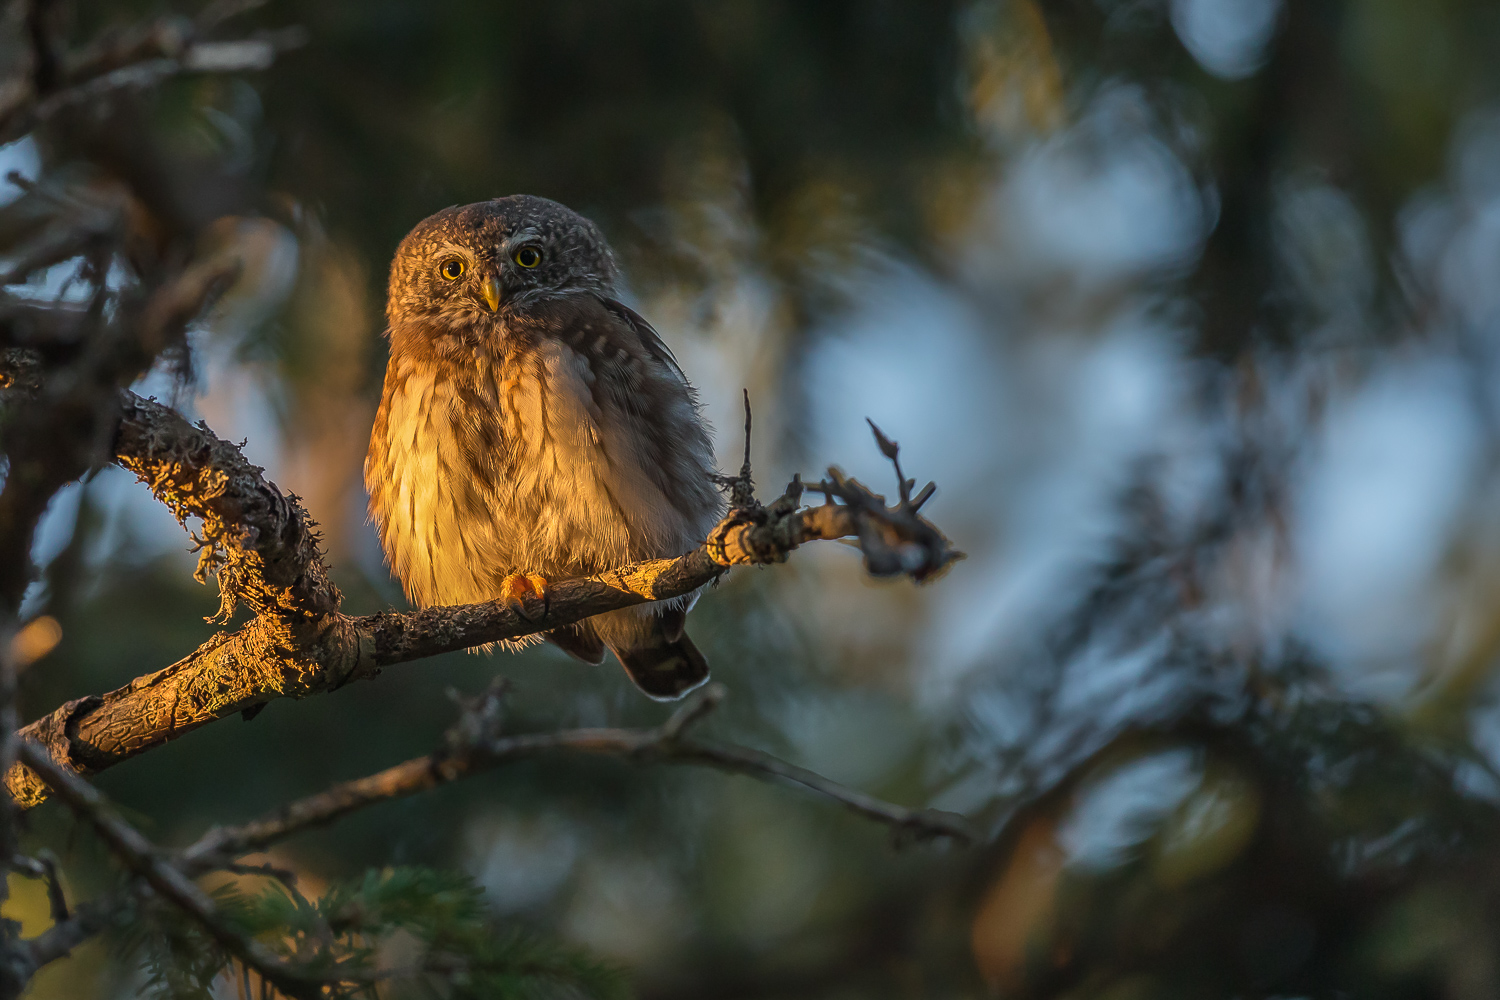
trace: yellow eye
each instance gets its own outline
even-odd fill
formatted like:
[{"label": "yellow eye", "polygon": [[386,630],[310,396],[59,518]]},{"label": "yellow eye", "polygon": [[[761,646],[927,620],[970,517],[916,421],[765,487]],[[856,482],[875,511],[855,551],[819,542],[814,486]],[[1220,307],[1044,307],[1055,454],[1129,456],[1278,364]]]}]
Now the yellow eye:
[{"label": "yellow eye", "polygon": [[465,266],[462,260],[454,259],[450,259],[440,266],[440,274],[447,280],[452,281],[457,279],[465,272]]},{"label": "yellow eye", "polygon": [[514,254],[515,263],[524,268],[535,268],[541,263],[542,255],[540,251],[534,247],[527,246],[520,249]]}]

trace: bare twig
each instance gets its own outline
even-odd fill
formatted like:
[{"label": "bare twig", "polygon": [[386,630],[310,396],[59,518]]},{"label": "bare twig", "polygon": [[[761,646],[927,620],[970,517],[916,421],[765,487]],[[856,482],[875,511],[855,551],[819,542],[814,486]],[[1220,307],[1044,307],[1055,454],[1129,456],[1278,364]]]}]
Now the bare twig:
[{"label": "bare twig", "polygon": [[134,31],[108,33],[75,54],[60,56],[46,29],[47,4],[34,1],[29,5],[27,22],[34,49],[30,78],[0,83],[0,141],[10,141],[69,108],[95,103],[115,92],[151,86],[171,76],[187,73],[234,73],[264,70],[272,64],[277,52],[303,44],[301,33],[286,32],[230,41],[203,41],[199,36],[234,14],[255,4],[213,4],[195,23],[179,17],[166,17]]},{"label": "bare twig", "polygon": [[44,850],[38,853],[38,860],[44,868],[45,875],[44,880],[48,895],[50,916],[55,923],[62,923],[70,918],[69,908],[59,875],[57,860],[50,850]]},{"label": "bare twig", "polygon": [[735,477],[718,477],[719,484],[730,489],[730,508],[736,510],[753,508],[757,506],[752,475],[751,448],[752,413],[747,389],[742,390],[745,415],[744,434],[744,454],[741,468]]},{"label": "bare twig", "polygon": [[[659,727],[648,729],[593,728],[480,739],[463,747],[450,746],[367,777],[345,782],[287,805],[258,820],[238,827],[215,828],[183,852],[182,863],[189,872],[210,871],[245,853],[259,850],[307,829],[328,824],[355,811],[377,803],[402,798],[521,759],[558,751],[620,757],[642,761],[704,765],[759,778],[801,785],[856,812],[920,839],[947,837],[968,843],[977,837],[965,817],[934,810],[914,810],[885,802],[759,751],[690,739],[687,731],[722,701],[726,689],[715,683],[694,694]],[[493,716],[486,708],[470,708]]]},{"label": "bare twig", "polygon": [[19,855],[12,857],[10,865],[12,870],[31,878],[43,881],[46,887],[49,901],[50,915],[54,922],[61,922],[69,919],[69,911],[65,896],[60,883],[56,858],[51,852],[43,850],[36,858]]},{"label": "bare twig", "polygon": [[913,500],[910,493],[915,481],[906,479],[899,463],[899,446],[867,418],[881,453],[892,462],[898,484],[898,503],[892,507],[886,506],[884,497],[875,494],[856,480],[845,477],[835,466],[828,469],[828,480],[815,484],[806,484],[806,489],[823,493],[831,505],[837,499],[851,512],[858,527],[856,533],[865,556],[866,570],[876,577],[908,575],[920,583],[928,582],[940,576],[964,554],[953,549],[939,530],[919,514],[919,509],[935,494],[936,484],[929,482]]}]

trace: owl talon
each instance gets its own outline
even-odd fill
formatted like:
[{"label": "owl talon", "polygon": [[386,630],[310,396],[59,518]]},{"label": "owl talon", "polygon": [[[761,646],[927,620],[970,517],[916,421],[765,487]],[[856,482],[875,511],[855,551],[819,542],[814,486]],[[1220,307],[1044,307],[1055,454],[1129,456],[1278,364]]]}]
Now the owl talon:
[{"label": "owl talon", "polygon": [[543,606],[542,618],[550,614],[550,596],[547,591],[548,581],[540,575],[532,574],[513,573],[506,576],[501,583],[499,598],[525,621],[532,622],[531,617],[526,614],[525,605],[527,598],[540,598]]}]

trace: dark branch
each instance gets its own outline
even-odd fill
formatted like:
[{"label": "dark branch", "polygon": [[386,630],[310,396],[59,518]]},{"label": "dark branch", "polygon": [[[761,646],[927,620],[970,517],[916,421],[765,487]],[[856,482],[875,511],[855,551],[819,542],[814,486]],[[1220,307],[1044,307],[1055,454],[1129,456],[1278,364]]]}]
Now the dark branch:
[{"label": "dark branch", "polygon": [[83,822],[90,826],[120,862],[159,895],[196,921],[219,945],[291,997],[316,1000],[324,995],[320,983],[303,977],[257,941],[235,931],[223,922],[212,899],[178,868],[162,858],[156,848],[133,827],[115,815],[101,794],[86,782],[56,764],[42,747],[22,741],[19,756]]},{"label": "dark branch", "polygon": [[151,86],[171,76],[188,73],[231,73],[264,70],[272,64],[277,52],[301,45],[303,38],[297,31],[230,41],[206,41],[200,36],[225,18],[216,15],[196,23],[180,17],[165,17],[142,29],[108,34],[76,53],[60,58],[45,30],[46,4],[33,3],[27,21],[34,47],[33,67],[27,78],[15,78],[0,84],[0,142],[10,142],[66,109],[97,102],[115,92]]},{"label": "dark branch", "polygon": [[752,413],[747,389],[742,390],[745,415],[744,434],[744,454],[741,468],[735,477],[719,477],[720,485],[728,488],[730,492],[730,508],[736,510],[753,508],[756,504],[752,473],[751,450]]},{"label": "dark branch", "polygon": [[492,732],[500,713],[491,709],[500,694],[495,690],[468,711],[456,730],[469,730],[441,750],[360,779],[345,782],[285,806],[243,826],[213,829],[181,855],[187,871],[213,870],[243,854],[264,849],[301,831],[328,824],[369,805],[402,798],[538,754],[561,751],[626,758],[646,762],[693,764],[803,786],[854,811],[917,838],[949,837],[967,843],[978,839],[965,817],[933,810],[912,810],[880,800],[759,751],[692,740],[686,733],[725,697],[725,688],[712,684],[685,702],[661,726],[650,729],[595,728],[510,736]]},{"label": "dark branch", "polygon": [[55,923],[51,928],[36,937],[21,943],[30,968],[26,978],[48,963],[67,956],[73,949],[106,928],[126,904],[126,898],[106,897],[82,904],[67,920]]},{"label": "dark branch", "polygon": [[47,891],[51,918],[56,924],[70,919],[70,913],[58,874],[57,860],[51,852],[43,850],[36,858],[19,855],[12,858],[11,869],[27,877],[43,881]]},{"label": "dark branch", "polygon": [[[244,865],[237,858],[264,849],[308,829],[326,825],[360,809],[401,798],[544,753],[563,752],[619,757],[640,762],[699,765],[761,779],[798,785],[890,827],[900,837],[919,840],[950,838],[961,843],[974,843],[979,836],[965,817],[936,810],[908,809],[861,793],[760,751],[692,739],[688,732],[724,699],[725,688],[714,684],[694,694],[659,726],[648,729],[595,728],[510,736],[499,733],[504,682],[494,684],[480,697],[462,702],[463,712],[438,751],[296,801],[244,826],[214,828],[174,858],[165,855],[115,814],[105,799],[85,781],[57,765],[40,746],[19,740],[21,759],[97,834],[137,881],[135,892],[152,891],[199,923],[226,950],[292,997],[320,997],[323,980],[305,975],[258,943],[227,926],[211,901],[191,879],[218,870],[295,881],[294,873],[271,865]],[[125,893],[86,902],[70,915],[58,892],[54,902],[54,927],[22,945],[22,980],[109,925],[131,902]],[[47,860],[16,857],[11,865],[26,874],[56,882]]]}]

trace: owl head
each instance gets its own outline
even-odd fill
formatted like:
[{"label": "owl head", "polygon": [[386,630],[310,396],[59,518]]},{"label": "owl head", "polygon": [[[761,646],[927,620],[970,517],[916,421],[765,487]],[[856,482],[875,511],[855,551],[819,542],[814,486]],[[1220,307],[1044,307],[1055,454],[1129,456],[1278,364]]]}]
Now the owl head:
[{"label": "owl head", "polygon": [[561,204],[535,196],[515,195],[445,209],[418,223],[399,245],[390,272],[388,315],[392,325],[414,321],[438,322],[445,326],[468,325],[507,311],[520,310],[541,301],[592,292],[612,295],[618,272],[614,257],[596,225]]}]

